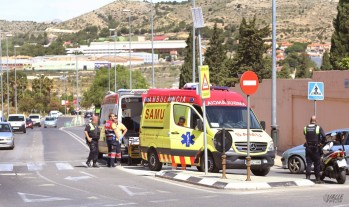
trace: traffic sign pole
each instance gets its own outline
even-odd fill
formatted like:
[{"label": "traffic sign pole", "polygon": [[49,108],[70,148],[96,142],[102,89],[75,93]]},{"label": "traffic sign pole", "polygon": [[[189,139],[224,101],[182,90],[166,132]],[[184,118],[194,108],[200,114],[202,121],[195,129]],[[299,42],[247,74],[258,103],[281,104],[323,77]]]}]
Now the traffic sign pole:
[{"label": "traffic sign pole", "polygon": [[250,95],[254,94],[257,90],[258,88],[259,82],[257,74],[252,71],[247,71],[241,76],[240,81],[240,86],[242,90],[247,96],[247,155],[246,160],[247,172],[247,176],[246,181],[251,181],[250,174],[251,176],[250,169],[251,165],[250,148]]},{"label": "traffic sign pole", "polygon": [[317,108],[316,107],[316,100],[314,100],[314,115],[316,116],[317,109],[316,111]]},{"label": "traffic sign pole", "polygon": [[247,95],[247,155],[246,159],[247,169],[247,176],[246,181],[251,181],[250,174],[251,159],[250,154],[250,95]]}]

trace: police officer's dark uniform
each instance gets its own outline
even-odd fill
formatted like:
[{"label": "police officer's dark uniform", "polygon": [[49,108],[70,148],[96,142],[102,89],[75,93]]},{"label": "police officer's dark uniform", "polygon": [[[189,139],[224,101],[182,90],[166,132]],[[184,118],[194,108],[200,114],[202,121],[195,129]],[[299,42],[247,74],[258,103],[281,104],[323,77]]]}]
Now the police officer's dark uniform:
[{"label": "police officer's dark uniform", "polygon": [[306,179],[310,179],[312,162],[313,164],[314,162],[314,171],[316,179],[316,182],[321,183],[320,178],[320,168],[321,150],[319,146],[323,141],[325,138],[325,134],[323,130],[320,126],[316,125],[316,118],[313,116],[311,119],[311,123],[305,127],[304,128],[304,132],[306,140],[305,147],[307,148],[305,149],[306,155]]},{"label": "police officer's dark uniform", "polygon": [[87,131],[88,137],[92,139],[91,142],[88,142],[89,148],[90,146],[90,152],[86,164],[89,168],[91,165],[90,163],[92,159],[93,164],[92,167],[94,167],[98,168],[97,161],[99,152],[98,141],[100,137],[100,128],[92,123],[88,123],[90,124],[86,125],[85,129],[86,133]]},{"label": "police officer's dark uniform", "polygon": [[[108,149],[108,167],[115,167],[116,165],[114,164],[117,156],[118,150],[119,141],[118,138],[115,133],[116,128],[116,124],[111,119],[116,116],[112,114],[108,116],[110,120],[106,121],[105,126],[105,131]],[[116,163],[119,164],[121,163]]]}]

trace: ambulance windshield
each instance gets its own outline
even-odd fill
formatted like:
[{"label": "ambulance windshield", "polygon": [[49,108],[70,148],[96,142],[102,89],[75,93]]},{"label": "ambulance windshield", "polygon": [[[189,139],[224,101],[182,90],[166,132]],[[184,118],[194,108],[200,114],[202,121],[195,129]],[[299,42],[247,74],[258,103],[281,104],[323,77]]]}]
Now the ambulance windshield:
[{"label": "ambulance windshield", "polygon": [[[208,121],[210,125],[211,128],[230,128],[243,129],[247,129],[247,107],[229,106],[207,106],[206,108]],[[261,129],[261,127],[253,112],[251,109],[250,117],[251,129]]]}]

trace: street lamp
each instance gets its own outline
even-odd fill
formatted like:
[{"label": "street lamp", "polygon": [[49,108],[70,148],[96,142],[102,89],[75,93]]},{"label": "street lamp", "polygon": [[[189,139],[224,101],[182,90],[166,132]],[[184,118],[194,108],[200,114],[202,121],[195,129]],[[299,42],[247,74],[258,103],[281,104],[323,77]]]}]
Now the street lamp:
[{"label": "street lamp", "polygon": [[3,73],[2,58],[2,47],[1,43],[2,37],[2,32],[0,29],[0,62],[1,78],[1,117],[0,117],[2,122],[3,120],[4,122],[3,117],[3,113],[4,109],[3,104],[4,104],[3,99]]},{"label": "street lamp", "polygon": [[12,37],[12,34],[6,34],[6,42],[7,58],[7,65],[6,63],[7,67],[7,115],[9,115],[9,98],[10,94],[9,89],[9,68],[8,57],[9,59],[8,50],[8,37]]},{"label": "street lamp", "polygon": [[129,28],[129,64],[130,80],[130,89],[132,89],[132,75],[131,60],[131,10],[127,9],[124,9],[123,12],[128,12]]},{"label": "street lamp", "polygon": [[63,81],[64,83],[64,87],[62,92],[61,99],[62,101],[62,97],[64,93],[65,95],[64,100],[65,114],[65,116],[67,112],[66,105],[67,98],[66,91],[66,78],[67,78],[66,76],[67,72],[59,72],[64,75],[61,76],[62,83]]},{"label": "street lamp", "polygon": [[16,49],[17,48],[21,47],[19,45],[15,45],[14,47],[15,63],[15,70],[14,68],[15,72],[15,85],[14,83],[15,87],[14,86],[15,94],[15,102],[16,114],[18,113],[18,109],[17,104],[18,100],[17,95],[17,84],[16,80],[17,81],[16,66],[17,66],[16,62],[17,58]]},{"label": "street lamp", "polygon": [[[78,76],[78,51],[76,51],[75,54],[75,58],[76,64],[75,62],[76,68],[76,98],[77,96],[76,101],[76,108],[78,112],[79,108],[79,96],[78,89],[79,91]],[[77,117],[78,115],[80,113],[77,113]]]},{"label": "street lamp", "polygon": [[154,37],[153,35],[154,31],[153,21],[154,17],[153,10],[153,5],[152,0],[150,1],[151,7],[151,39],[152,55],[152,88],[155,88],[155,82],[154,65],[154,39],[153,41]]},{"label": "street lamp", "polygon": [[[116,93],[116,44],[115,46],[116,42],[116,38],[117,34],[115,30],[116,29],[109,29],[110,33],[110,37],[111,36],[111,32],[114,31],[114,89]],[[110,79],[109,80],[110,82]],[[110,92],[110,89],[109,90]]]}]

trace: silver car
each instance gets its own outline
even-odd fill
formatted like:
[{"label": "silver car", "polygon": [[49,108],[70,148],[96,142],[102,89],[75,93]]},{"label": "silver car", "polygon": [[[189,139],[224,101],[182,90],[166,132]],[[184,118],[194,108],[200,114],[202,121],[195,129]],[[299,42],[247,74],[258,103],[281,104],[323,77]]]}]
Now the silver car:
[{"label": "silver car", "polygon": [[44,126],[44,128],[50,127],[54,127],[57,128],[57,118],[53,117],[45,117]]},{"label": "silver car", "polygon": [[[298,146],[294,147],[285,151],[282,155],[281,162],[282,160],[282,167],[285,169],[289,169],[292,174],[296,174],[303,173],[305,169],[306,165],[305,152],[305,148],[302,144]],[[347,129],[339,129],[331,131],[326,134],[326,140],[334,140],[338,133],[345,135],[344,136],[343,145],[344,145],[346,156],[349,156],[349,128],[345,128]],[[342,148],[342,145],[335,145],[330,149],[334,150],[338,150],[336,149]],[[347,157],[347,162],[349,165],[349,157]]]},{"label": "silver car", "polygon": [[15,145],[14,136],[10,123],[4,122],[0,122],[0,148],[7,148],[14,149]]}]

